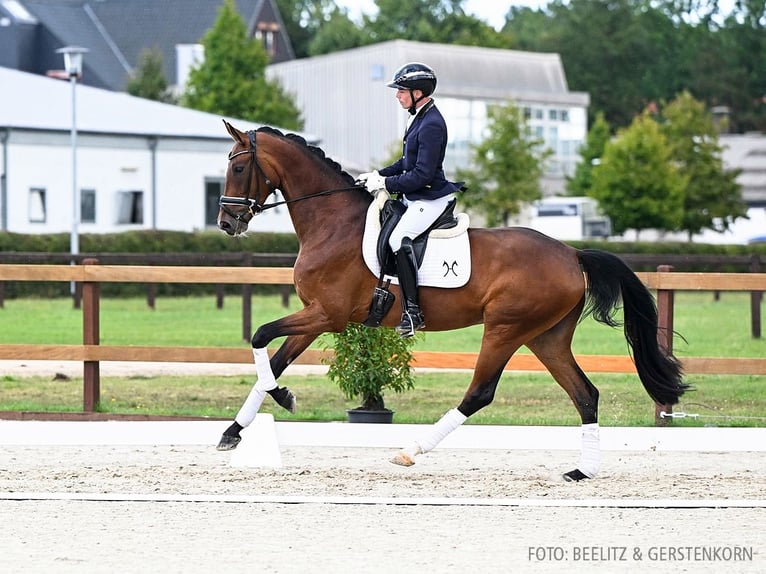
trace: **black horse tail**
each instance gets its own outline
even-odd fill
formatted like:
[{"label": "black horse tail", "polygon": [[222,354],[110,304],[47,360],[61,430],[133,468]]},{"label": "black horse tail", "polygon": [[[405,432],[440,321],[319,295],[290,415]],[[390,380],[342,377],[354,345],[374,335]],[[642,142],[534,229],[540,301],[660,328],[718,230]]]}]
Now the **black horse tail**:
[{"label": "black horse tail", "polygon": [[587,280],[586,294],[587,298],[583,317],[590,314],[599,322],[614,327],[621,325],[614,317],[621,299],[623,304],[624,331],[640,379],[648,394],[656,403],[672,405],[677,403],[680,397],[690,387],[682,381],[682,369],[678,360],[661,349],[657,340],[658,316],[655,301],[651,293],[624,261],[615,255],[604,251],[587,249],[578,251],[579,259]]}]

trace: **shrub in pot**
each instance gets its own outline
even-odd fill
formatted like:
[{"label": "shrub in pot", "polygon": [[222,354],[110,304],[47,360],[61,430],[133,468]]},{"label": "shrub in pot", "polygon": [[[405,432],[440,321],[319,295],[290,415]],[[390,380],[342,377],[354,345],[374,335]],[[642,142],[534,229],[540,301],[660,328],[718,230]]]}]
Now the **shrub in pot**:
[{"label": "shrub in pot", "polygon": [[[414,387],[410,363],[413,358],[411,348],[415,338],[402,339],[393,329],[383,328],[369,328],[359,324],[350,323],[344,332],[332,334],[334,355],[329,361],[328,377],[337,384],[347,399],[358,399],[362,402],[358,408],[347,411],[351,422],[359,419],[358,413],[371,411],[389,413],[388,421],[394,412],[385,408],[384,393],[388,390],[399,393]],[[379,417],[372,422],[385,422]]]}]

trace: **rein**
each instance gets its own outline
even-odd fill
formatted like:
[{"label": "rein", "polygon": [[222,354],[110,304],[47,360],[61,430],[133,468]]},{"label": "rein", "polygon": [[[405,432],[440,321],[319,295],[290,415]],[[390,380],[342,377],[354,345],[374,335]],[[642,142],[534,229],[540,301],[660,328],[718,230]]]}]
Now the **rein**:
[{"label": "rein", "polygon": [[[219,207],[226,213],[237,220],[243,220],[244,215],[248,213],[251,218],[265,211],[279,206],[342,192],[364,189],[364,185],[358,185],[321,191],[300,197],[271,203],[260,203],[261,177],[270,191],[264,199],[273,193],[282,192],[266,175],[258,162],[256,154],[256,132],[252,130],[247,132],[250,143],[249,149],[229,154],[229,161],[243,154],[251,154],[252,160],[250,167],[248,179],[249,185],[245,197],[234,197],[223,195],[219,196]],[[254,172],[261,176],[257,178],[256,199],[250,199],[251,182]],[[244,207],[248,209],[244,212],[236,214],[227,207]]]}]

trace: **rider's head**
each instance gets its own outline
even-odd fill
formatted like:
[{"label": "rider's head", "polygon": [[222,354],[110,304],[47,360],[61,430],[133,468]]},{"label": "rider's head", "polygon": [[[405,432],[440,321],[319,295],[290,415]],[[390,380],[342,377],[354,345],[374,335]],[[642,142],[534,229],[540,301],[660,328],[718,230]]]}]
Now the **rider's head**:
[{"label": "rider's head", "polygon": [[421,63],[413,62],[404,65],[400,69],[396,71],[391,82],[387,85],[409,94],[409,102],[406,106],[410,114],[415,114],[417,103],[423,99],[430,96],[435,91],[437,80],[435,72],[428,66]]}]

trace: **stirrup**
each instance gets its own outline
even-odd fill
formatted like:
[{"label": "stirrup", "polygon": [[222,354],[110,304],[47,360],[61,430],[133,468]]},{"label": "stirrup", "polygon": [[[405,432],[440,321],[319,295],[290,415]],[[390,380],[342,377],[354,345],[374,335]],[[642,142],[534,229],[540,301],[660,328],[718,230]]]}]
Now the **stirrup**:
[{"label": "stirrup", "polygon": [[416,331],[425,328],[425,323],[423,315],[419,310],[412,312],[408,310],[403,312],[400,324],[395,329],[398,334],[403,338],[409,338],[414,336]]}]

